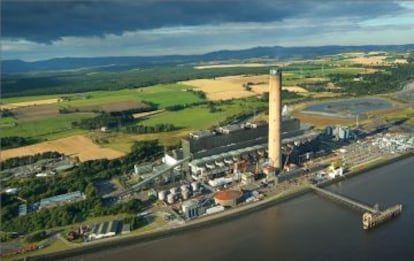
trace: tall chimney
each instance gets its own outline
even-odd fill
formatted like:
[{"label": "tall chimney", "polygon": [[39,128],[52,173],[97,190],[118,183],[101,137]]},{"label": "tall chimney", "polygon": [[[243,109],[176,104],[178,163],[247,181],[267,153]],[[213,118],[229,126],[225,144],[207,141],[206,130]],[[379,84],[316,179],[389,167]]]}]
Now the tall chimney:
[{"label": "tall chimney", "polygon": [[276,171],[280,171],[281,167],[281,109],[281,97],[282,77],[282,73],[281,69],[270,69],[269,90],[269,123],[268,152],[270,164],[278,170]]}]

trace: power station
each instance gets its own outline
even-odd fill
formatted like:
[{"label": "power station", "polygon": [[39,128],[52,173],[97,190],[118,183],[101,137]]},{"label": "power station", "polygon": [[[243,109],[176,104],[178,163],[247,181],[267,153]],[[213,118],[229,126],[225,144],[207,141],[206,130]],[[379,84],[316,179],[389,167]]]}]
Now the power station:
[{"label": "power station", "polygon": [[[197,180],[201,179],[206,181],[221,177],[232,173],[235,175],[248,171],[253,171],[256,173],[271,173],[275,174],[280,173],[287,162],[287,156],[283,165],[283,156],[284,146],[297,145],[304,141],[308,141],[317,135],[306,127],[301,125],[299,120],[288,115],[286,111],[282,113],[282,99],[281,95],[282,83],[282,69],[271,69],[269,75],[269,100],[268,123],[264,122],[247,122],[240,124],[234,124],[220,127],[214,130],[209,130],[193,132],[187,137],[182,140],[182,151],[173,153],[173,158],[178,160],[181,158],[192,158],[188,165],[191,176]],[[230,182],[232,178],[226,179]]]},{"label": "power station", "polygon": [[284,180],[286,175],[290,175],[294,172],[282,173],[283,169],[292,158],[300,158],[296,163],[301,163],[301,158],[308,160],[312,158],[313,152],[300,150],[301,144],[308,148],[313,146],[306,146],[319,134],[310,130],[308,126],[303,126],[298,119],[289,116],[285,108],[282,114],[282,69],[271,69],[269,75],[269,101],[268,122],[260,121],[246,122],[222,126],[212,130],[204,130],[193,132],[181,140],[181,149],[177,149],[165,155],[163,159],[164,164],[147,170],[137,165],[136,173],[149,173],[140,175],[143,180],[129,189],[124,194],[135,191],[152,183],[163,183],[186,176],[190,180],[208,184],[212,187],[217,187],[236,182],[247,181],[252,177],[256,178],[260,175],[264,175],[268,178],[272,178],[279,174],[279,179]]}]

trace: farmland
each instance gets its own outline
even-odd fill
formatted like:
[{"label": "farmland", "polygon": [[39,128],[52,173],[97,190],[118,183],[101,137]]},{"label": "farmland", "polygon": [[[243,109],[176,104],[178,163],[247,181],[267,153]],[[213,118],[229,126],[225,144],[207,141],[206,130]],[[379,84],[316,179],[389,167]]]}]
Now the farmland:
[{"label": "farmland", "polygon": [[12,109],[22,107],[33,106],[40,105],[53,104],[59,102],[59,98],[50,98],[52,99],[33,100],[16,102],[12,103],[8,103],[7,105],[0,105],[0,108],[3,109]]},{"label": "farmland", "polygon": [[95,114],[93,113],[78,113],[74,114],[57,115],[50,117],[39,119],[27,120],[17,120],[13,121],[7,120],[13,123],[9,124],[4,124],[0,125],[0,130],[1,132],[0,137],[16,136],[27,137],[35,137],[39,139],[50,139],[59,134],[63,136],[73,134],[73,131],[77,131],[71,125],[72,122],[87,118],[92,118]]},{"label": "farmland", "polygon": [[229,68],[248,67],[263,67],[276,66],[280,66],[280,64],[276,64],[254,63],[231,63],[229,64],[208,64],[196,66],[193,68],[198,69],[203,69],[222,68]]},{"label": "farmland", "polygon": [[[236,99],[260,95],[261,94],[268,91],[268,75],[238,75],[236,76],[232,76],[220,77],[212,79],[203,79],[193,80],[181,82],[182,84],[187,85],[196,89],[204,92],[209,100],[216,101],[223,100]],[[307,90],[303,88],[296,86],[284,86],[283,89],[294,92],[307,92]],[[246,91],[245,85],[249,85],[251,89]]]},{"label": "farmland", "polygon": [[1,151],[1,156],[2,160],[15,157],[34,154],[39,153],[50,151],[55,151],[69,155],[74,157],[78,157],[80,161],[94,160],[95,159],[106,158],[111,159],[123,156],[124,154],[118,151],[106,148],[102,148],[92,142],[89,138],[82,135],[76,135],[70,137],[59,139],[53,141],[49,141],[36,144],[13,149],[5,150]]},{"label": "farmland", "polygon": [[[59,139],[76,135],[86,135],[97,145],[124,152],[128,152],[133,141],[140,140],[159,139],[163,144],[170,145],[177,144],[180,138],[187,135],[189,131],[209,128],[224,122],[230,117],[242,114],[251,115],[266,108],[266,102],[251,96],[259,96],[268,90],[268,75],[263,73],[269,69],[266,63],[237,63],[233,64],[212,65],[208,64],[193,70],[205,73],[209,76],[204,78],[197,77],[176,83],[160,84],[139,88],[114,88],[114,90],[104,90],[53,95],[13,97],[2,99],[1,106],[11,106],[13,117],[5,117],[0,120],[1,137],[18,136],[29,138],[36,138],[37,142]],[[369,59],[366,54],[346,54],[322,58],[312,61],[284,62],[283,89],[299,94],[296,98],[284,99],[284,102],[294,102],[315,101],[321,98],[334,99],[349,95],[348,89],[353,92],[364,89],[363,94],[374,91],[377,86],[368,84],[376,78],[375,72],[390,74],[384,67],[378,68],[376,64],[357,65],[352,59],[360,57]],[[108,133],[97,132],[96,130],[83,129],[71,123],[98,116],[97,112],[113,112],[145,107],[149,103],[155,104],[159,110],[134,114],[134,119],[127,124],[153,127],[163,124],[171,124],[178,128],[172,131],[156,133],[133,133],[125,130],[125,126],[113,129]],[[305,123],[320,125],[327,124],[350,124],[349,120],[341,119],[334,122],[323,117],[295,114]],[[88,72],[89,77],[99,78],[105,75],[101,80],[110,75],[115,76],[116,72],[101,72]],[[239,68],[229,68],[234,65],[243,66],[252,71],[248,73],[238,73],[228,76],[229,72],[239,72]],[[355,75],[364,75],[364,81],[354,82]],[[398,56],[386,56],[385,61],[395,60]],[[132,76],[132,71],[120,73],[117,77],[124,74]],[[201,91],[206,95],[205,99],[201,94],[195,91]],[[170,109],[178,105],[179,110]],[[364,90],[367,83],[370,90]],[[167,69],[171,73],[177,69]],[[212,77],[221,74],[226,76]],[[375,59],[383,59],[377,55]],[[189,67],[183,67],[184,72]],[[62,114],[61,109],[67,110]]]},{"label": "farmland", "polygon": [[[2,119],[0,123],[1,137],[13,136],[34,137],[46,139],[53,135],[60,133],[64,136],[67,133],[73,131],[72,122],[94,117],[96,114],[87,111],[114,111],[140,107],[144,106],[142,101],[147,101],[155,103],[161,108],[172,105],[192,103],[202,101],[200,97],[191,92],[186,91],[187,87],[181,85],[175,84],[173,85],[159,85],[142,89],[131,89],[108,92],[99,91],[99,92],[82,93],[68,96],[65,96],[65,101],[54,104],[21,107],[13,110],[14,116]],[[75,108],[80,112],[64,114],[59,114],[59,108]],[[1,100],[4,104],[8,104],[9,101],[14,102],[13,98]],[[26,104],[31,104],[30,98],[26,97]],[[32,101],[37,101],[39,97],[35,96]]]}]

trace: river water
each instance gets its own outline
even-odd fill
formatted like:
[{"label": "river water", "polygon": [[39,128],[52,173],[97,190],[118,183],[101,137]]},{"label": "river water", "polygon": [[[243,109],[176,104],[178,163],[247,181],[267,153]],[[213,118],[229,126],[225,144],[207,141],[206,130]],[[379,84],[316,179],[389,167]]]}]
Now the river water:
[{"label": "river water", "polygon": [[94,260],[98,261],[123,260],[284,260],[414,260],[414,156],[383,167],[331,186],[329,189],[366,203],[373,204],[378,203],[382,208],[400,203],[404,205],[402,215],[368,232],[362,229],[360,214],[346,207],[337,204],[311,193],[272,207],[214,226],[144,243],[110,249],[72,258],[72,260]]}]

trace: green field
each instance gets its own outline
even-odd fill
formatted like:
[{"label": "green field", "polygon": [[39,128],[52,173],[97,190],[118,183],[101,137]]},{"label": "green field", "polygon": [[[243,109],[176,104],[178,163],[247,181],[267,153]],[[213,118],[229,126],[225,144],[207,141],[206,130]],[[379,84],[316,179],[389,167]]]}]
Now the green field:
[{"label": "green field", "polygon": [[69,107],[67,106],[77,107],[106,104],[105,103],[128,101],[148,101],[156,104],[163,108],[172,105],[192,103],[202,101],[202,99],[193,93],[184,91],[189,87],[178,84],[167,84],[165,85],[156,85],[154,86],[136,89],[127,89],[115,91],[99,91],[73,95],[67,95],[70,97],[75,97],[76,99],[59,103],[59,106]]},{"label": "green field", "polygon": [[249,112],[253,112],[255,108],[266,104],[253,99],[249,99],[247,100],[239,100],[235,101],[231,104],[219,105],[220,111],[214,113],[210,112],[208,106],[204,105],[186,109],[179,111],[166,111],[153,116],[139,123],[140,124],[148,126],[152,126],[163,123],[169,123],[182,128],[196,130],[206,129],[214,125],[217,125],[228,117],[240,113]]},{"label": "green field", "polygon": [[[191,92],[185,91],[188,87],[177,84],[168,84],[166,85],[158,85],[150,87],[137,89],[129,89],[114,91],[100,91],[68,95],[72,100],[58,103],[54,106],[63,107],[78,107],[96,105],[102,105],[110,103],[128,101],[148,101],[157,104],[162,108],[172,105],[181,104],[188,104],[203,101],[200,97]],[[37,119],[16,119],[12,117],[7,117],[0,119],[0,137],[17,136],[38,138],[43,139],[55,139],[86,132],[88,131],[71,128],[73,122],[97,115],[93,113],[72,113],[70,114],[63,114],[47,116],[43,116]],[[28,96],[30,97],[8,98],[2,100],[3,104],[24,101],[33,101],[57,96]]]},{"label": "green field", "polygon": [[36,120],[30,121],[16,121],[16,126],[0,126],[0,137],[16,136],[27,137],[31,137],[45,139],[49,139],[67,136],[74,134],[74,132],[78,132],[81,130],[73,129],[71,125],[72,122],[87,118],[92,118],[95,114],[93,113],[76,113],[72,114],[64,114],[43,119]]},{"label": "green field", "polygon": [[16,124],[16,120],[12,117],[1,117],[0,120],[0,127],[5,127],[9,126],[11,127],[15,125]]},{"label": "green field", "polygon": [[193,93],[184,91],[189,87],[181,84],[165,84],[161,85],[157,85],[149,87],[133,89],[126,89],[114,91],[98,91],[64,95],[32,96],[22,97],[6,98],[2,99],[1,103],[6,104],[18,102],[22,102],[33,101],[52,98],[65,97],[71,98],[71,100],[57,103],[56,106],[63,107],[78,107],[96,105],[100,105],[108,103],[127,101],[148,101],[157,104],[162,108],[172,105],[192,103],[202,101],[202,99]]}]

